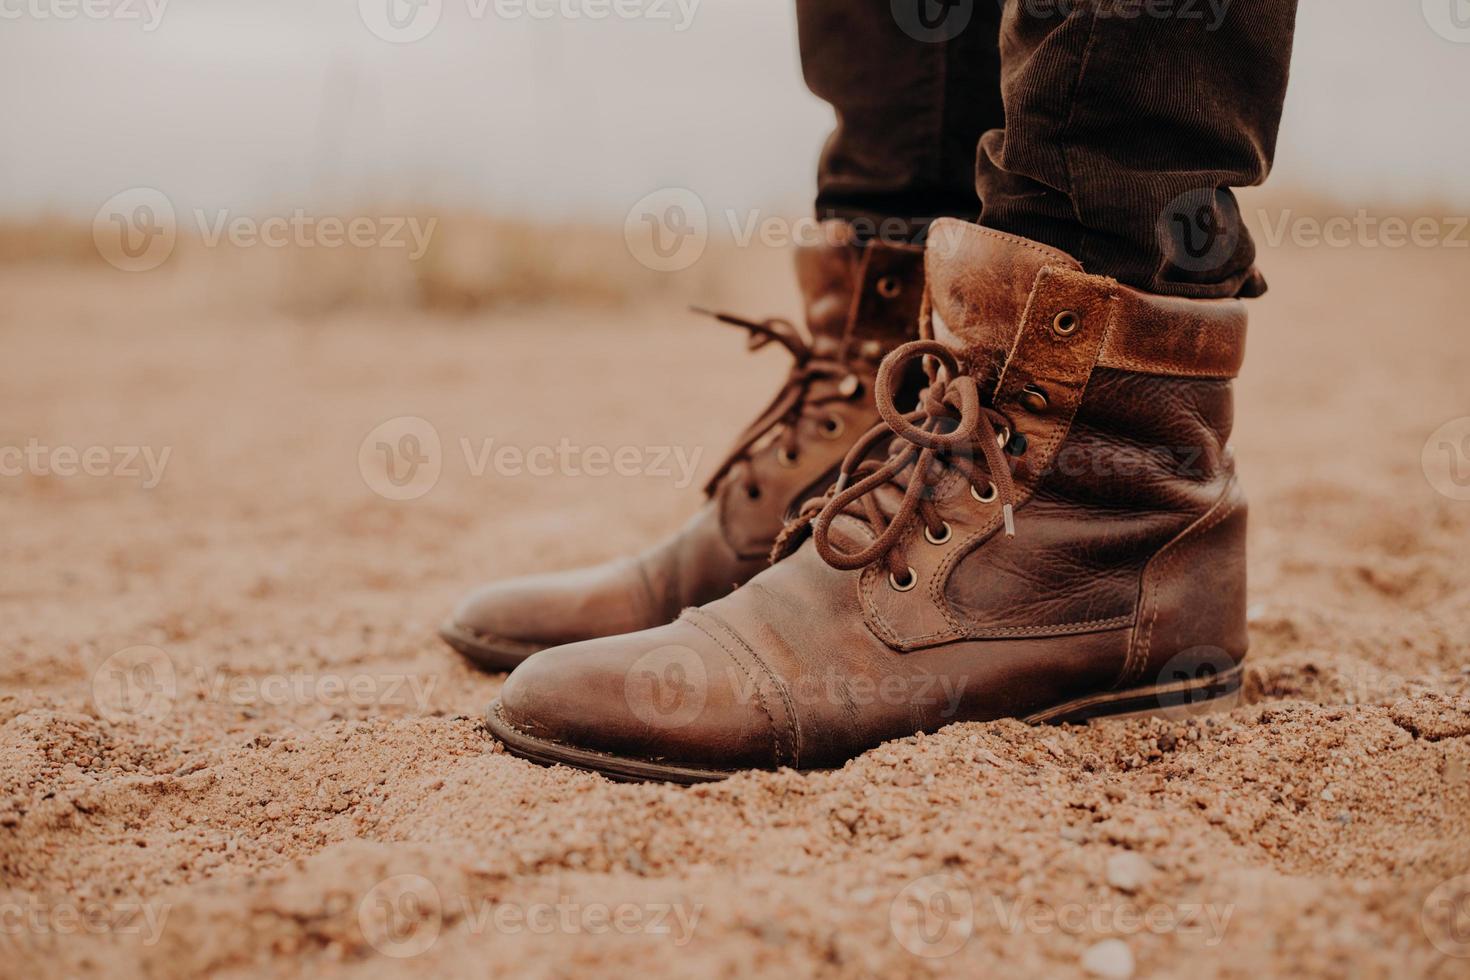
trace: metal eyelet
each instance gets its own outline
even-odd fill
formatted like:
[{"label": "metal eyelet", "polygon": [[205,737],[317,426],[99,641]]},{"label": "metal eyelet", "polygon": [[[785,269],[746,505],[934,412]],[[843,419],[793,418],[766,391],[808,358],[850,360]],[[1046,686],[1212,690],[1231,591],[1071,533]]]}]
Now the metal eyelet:
[{"label": "metal eyelet", "polygon": [[952,527],[947,522],[943,522],[943,535],[938,537],[934,536],[926,524],[924,531],[924,537],[931,545],[941,545],[949,541],[952,536]]},{"label": "metal eyelet", "polygon": [[977,490],[972,483],[970,490],[971,495],[976,501],[987,504],[995,501],[998,496],[998,489],[992,481],[988,485],[984,494]]},{"label": "metal eyelet", "polygon": [[1069,336],[1076,332],[1081,324],[1081,317],[1075,311],[1065,310],[1057,313],[1052,322],[1052,329],[1059,336],[1064,337]]},{"label": "metal eyelet", "polygon": [[797,459],[796,455],[789,452],[783,447],[777,447],[776,452],[777,463],[784,467],[789,468],[795,467],[797,463]]},{"label": "metal eyelet", "polygon": [[902,290],[902,284],[900,280],[892,276],[884,276],[877,281],[876,288],[880,296],[891,299],[898,296]]},{"label": "metal eyelet", "polygon": [[1012,433],[1009,427],[1003,427],[1000,433],[997,434],[997,443],[1000,448],[1004,449],[1009,443],[1012,437]]},{"label": "metal eyelet", "polygon": [[914,569],[911,566],[907,568],[907,576],[906,580],[902,585],[890,571],[889,578],[890,585],[896,592],[906,592],[912,590],[917,584],[918,578]]},{"label": "metal eyelet", "polygon": [[857,395],[862,389],[862,381],[855,375],[849,374],[842,379],[839,383],[838,388],[839,393],[844,397],[851,398]]},{"label": "metal eyelet", "polygon": [[845,432],[845,423],[843,419],[837,416],[833,415],[827,417],[821,425],[821,431],[824,437],[830,439],[837,439]]}]

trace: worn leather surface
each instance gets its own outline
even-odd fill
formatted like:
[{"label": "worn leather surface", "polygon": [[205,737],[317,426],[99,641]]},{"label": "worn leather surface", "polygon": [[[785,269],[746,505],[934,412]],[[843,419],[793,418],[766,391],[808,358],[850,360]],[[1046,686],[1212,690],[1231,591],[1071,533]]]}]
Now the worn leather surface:
[{"label": "worn leather surface", "polygon": [[824,491],[851,440],[880,420],[871,395],[877,365],[890,349],[917,335],[917,315],[923,287],[922,248],[854,242],[838,222],[824,226],[826,244],[800,247],[795,258],[812,345],[817,356],[843,360],[857,382],[849,395],[841,395],[839,380],[819,380],[811,388],[813,398],[839,397],[824,404],[819,417],[804,417],[797,425],[798,453],[785,457],[775,443],[760,445],[713,489],[707,502],[681,530],[640,554],[594,566],[492,583],[467,596],[452,613],[452,623],[491,644],[549,646],[637,630],[668,623],[686,606],[703,604],[727,593],[766,566],[776,535],[801,502]]},{"label": "worn leather surface", "polygon": [[[543,651],[518,667],[501,692],[502,715],[511,725],[546,741],[655,761],[708,768],[833,766],[885,740],[961,721],[1021,716],[1098,692],[1145,689],[1203,668],[1222,670],[1245,656],[1244,503],[1227,446],[1232,424],[1232,382],[1214,374],[1240,357],[1220,338],[1235,335],[1237,310],[1213,302],[1179,312],[1178,301],[1153,303],[1034,244],[955,230],[938,221],[935,234],[980,247],[987,268],[956,266],[950,254],[930,252],[933,299],[964,346],[964,362],[1027,443],[1013,458],[1019,502],[1013,539],[1000,532],[1000,504],[979,499],[956,470],[933,495],[950,534],[936,544],[917,525],[901,546],[918,584],[900,591],[881,564],[840,572],[822,561],[810,539],[737,590],[652,630]],[[875,539],[866,522],[842,513],[833,522],[833,535],[859,544]],[[1111,337],[1143,338],[1108,355],[1147,366],[1127,371],[1102,363]],[[1211,340],[1157,340],[1161,334],[1202,329]],[[1027,385],[1044,391],[1044,404],[1020,400]],[[1075,314],[1075,329],[1054,330],[1060,312]]]}]

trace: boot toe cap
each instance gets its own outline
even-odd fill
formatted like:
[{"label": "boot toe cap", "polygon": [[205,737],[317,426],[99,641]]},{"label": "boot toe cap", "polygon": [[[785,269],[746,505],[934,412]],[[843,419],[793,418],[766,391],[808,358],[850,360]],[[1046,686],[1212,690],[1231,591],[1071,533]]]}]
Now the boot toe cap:
[{"label": "boot toe cap", "polygon": [[768,705],[773,695],[768,685],[741,668],[723,645],[692,623],[682,620],[656,629],[545,650],[531,657],[509,677],[500,694],[499,715],[514,731],[548,744],[640,762],[723,771],[794,763],[789,734],[784,738]]}]

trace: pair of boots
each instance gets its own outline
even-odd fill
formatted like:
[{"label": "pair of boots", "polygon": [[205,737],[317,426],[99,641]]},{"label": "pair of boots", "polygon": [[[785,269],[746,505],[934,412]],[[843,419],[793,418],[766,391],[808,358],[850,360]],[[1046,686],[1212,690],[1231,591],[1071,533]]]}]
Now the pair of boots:
[{"label": "pair of boots", "polygon": [[465,600],[441,631],[450,644],[482,667],[514,670],[489,712],[489,727],[512,752],[533,760],[588,768],[619,778],[694,782],[750,769],[834,767],[882,742],[964,721],[1018,718],[1032,722],[1074,722],[1101,715],[1195,710],[1228,702],[1238,691],[1245,648],[1245,507],[1227,443],[1232,425],[1232,382],[1243,357],[1245,317],[1241,302],[1152,296],[1087,273],[1062,251],[962,222],[942,218],[930,228],[926,249],[849,241],[801,251],[797,259],[811,339],[780,322],[746,323],[754,344],[783,343],[796,360],[785,386],[712,479],[704,508],[675,536],[639,556],[588,569],[491,585]]}]

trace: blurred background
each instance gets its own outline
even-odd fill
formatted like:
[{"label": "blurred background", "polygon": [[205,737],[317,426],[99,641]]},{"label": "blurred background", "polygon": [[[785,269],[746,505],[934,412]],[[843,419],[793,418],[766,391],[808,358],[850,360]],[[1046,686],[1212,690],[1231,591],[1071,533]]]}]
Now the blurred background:
[{"label": "blurred background", "polygon": [[[1237,911],[1218,950],[1187,929],[1138,929],[1118,977],[1141,976],[1463,976],[1465,925],[1470,799],[1470,342],[1464,303],[1470,256],[1470,0],[1304,0],[1275,175],[1241,199],[1271,291],[1254,302],[1232,438],[1250,499],[1250,704],[1209,730],[1141,720],[1045,732],[1001,721],[886,747],[842,774],[760,776],[711,793],[628,787],[533,767],[498,751],[478,723],[504,678],[471,670],[433,630],[473,584],[634,554],[701,506],[700,486],[792,367],[780,344],[750,354],[743,332],[687,312],[689,302],[750,316],[799,315],[786,220],[808,215],[817,156],[833,118],[801,83],[791,0],[0,0],[0,698],[0,975],[36,977],[579,975],[933,976],[937,963],[963,975],[1082,977],[1093,932],[1000,926],[1024,906],[1154,911],[1173,901]],[[451,917],[429,958],[388,962],[362,942],[358,909],[410,871],[477,902],[695,900],[707,911],[698,942],[677,954],[623,936],[472,936]],[[889,935],[902,882],[943,868],[967,879],[984,917],[961,959],[917,961]],[[120,896],[174,908],[161,944],[21,929],[14,911]],[[162,713],[118,720],[98,708],[123,652],[153,651]],[[1155,862],[1141,893],[1105,899],[1124,848]],[[368,699],[321,698],[327,681],[378,679]],[[571,463],[535,473],[523,460],[566,447]],[[587,19],[589,9],[642,11],[650,17]],[[641,462],[630,474],[605,465],[628,450]]]},{"label": "blurred background", "polygon": [[[0,208],[10,218],[52,213],[88,219],[103,201],[126,186],[155,185],[181,206],[269,209],[285,205],[340,206],[392,199],[530,218],[622,220],[630,205],[654,187],[677,185],[694,189],[713,206],[803,210],[830,113],[801,83],[790,0],[664,0],[638,19],[499,16],[495,0],[391,0],[434,24],[420,40],[392,43],[375,34],[358,0],[109,0],[120,13],[104,19],[11,17],[0,32],[0,81],[7,91],[0,148]],[[1360,199],[1415,203],[1427,197],[1470,204],[1470,121],[1465,102],[1467,47],[1441,34],[1418,0],[1302,0],[1292,83],[1273,186]],[[16,12],[47,0],[6,0]],[[1453,14],[1455,0],[1425,0]]]},{"label": "blurred background", "polygon": [[[623,273],[648,286],[641,261],[600,282],[591,257],[548,259],[525,228],[549,224],[620,230],[661,189],[687,188],[707,210],[709,239],[717,246],[751,215],[806,214],[818,151],[833,119],[801,82],[790,0],[651,0],[631,6],[634,17],[592,17],[597,7],[554,0],[57,0],[5,0],[0,11],[0,81],[9,93],[0,115],[0,258],[86,257],[87,238],[57,228],[86,229],[119,193],[141,188],[164,195],[186,240],[223,216],[405,214],[439,216],[426,260],[405,271],[394,255],[368,256],[369,279],[354,286],[347,268],[316,271],[309,286],[278,275],[290,303],[328,307],[360,299],[470,307],[495,298],[533,299],[536,289],[587,290],[600,302],[624,293]],[[1248,222],[1279,221],[1283,201],[1304,212],[1353,215],[1358,208],[1437,217],[1470,209],[1470,127],[1463,87],[1470,55],[1470,11],[1464,1],[1304,0],[1276,171],[1266,190],[1245,196]],[[488,271],[508,251],[528,259],[499,279]],[[1251,201],[1271,204],[1271,215],[1251,214]]]}]

